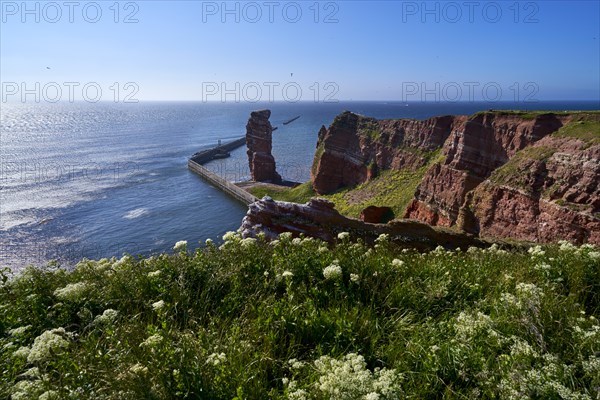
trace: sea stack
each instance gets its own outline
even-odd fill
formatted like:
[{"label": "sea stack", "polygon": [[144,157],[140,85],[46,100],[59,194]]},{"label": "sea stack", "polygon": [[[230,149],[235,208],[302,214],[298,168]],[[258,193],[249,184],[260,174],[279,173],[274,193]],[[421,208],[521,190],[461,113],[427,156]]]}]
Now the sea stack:
[{"label": "sea stack", "polygon": [[271,110],[261,110],[252,112],[247,124],[246,141],[248,149],[247,151],[251,176],[253,181],[277,183],[281,182],[281,177],[276,171],[276,164],[274,158],[271,153],[272,149],[272,127],[269,121]]}]

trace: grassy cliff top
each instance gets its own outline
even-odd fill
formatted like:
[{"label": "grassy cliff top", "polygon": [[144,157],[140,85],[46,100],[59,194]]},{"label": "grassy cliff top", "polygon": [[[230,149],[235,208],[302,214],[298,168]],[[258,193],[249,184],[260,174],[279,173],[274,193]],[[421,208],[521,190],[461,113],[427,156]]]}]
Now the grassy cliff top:
[{"label": "grassy cliff top", "polygon": [[550,110],[489,110],[487,111],[481,111],[474,114],[470,117],[474,117],[484,115],[509,116],[516,116],[520,117],[524,119],[533,119],[542,115],[550,115],[567,116],[571,115],[578,116],[600,116],[600,110],[566,110],[562,111]]}]

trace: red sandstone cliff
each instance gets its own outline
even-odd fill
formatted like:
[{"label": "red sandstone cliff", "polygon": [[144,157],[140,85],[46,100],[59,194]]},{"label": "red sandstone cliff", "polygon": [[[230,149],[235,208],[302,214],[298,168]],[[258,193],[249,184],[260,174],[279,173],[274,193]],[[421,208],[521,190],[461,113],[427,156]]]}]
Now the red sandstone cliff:
[{"label": "red sandstone cliff", "polygon": [[252,180],[263,182],[271,182],[276,183],[281,182],[281,177],[276,171],[276,166],[274,158],[271,153],[272,149],[272,127],[269,121],[271,110],[261,110],[252,112],[247,124],[246,142],[248,148],[247,153],[249,160],[249,166]]},{"label": "red sandstone cliff", "polygon": [[387,169],[416,169],[428,164],[428,154],[440,148],[444,158],[430,167],[424,175],[404,216],[434,225],[453,226],[460,230],[485,236],[547,242],[565,239],[578,243],[587,242],[600,244],[600,113],[537,113],[493,112],[479,113],[471,117],[459,116],[436,117],[424,121],[406,120],[377,120],[346,112],[339,115],[328,129],[321,130],[311,176],[314,190],[320,194],[332,193],[338,189],[363,183],[379,171]]},{"label": "red sandstone cliff", "polygon": [[353,186],[364,182],[381,170],[407,168],[413,170],[423,166],[427,163],[427,156],[433,151],[441,147],[449,135],[458,118],[450,116],[436,117],[424,121],[410,120],[378,120],[362,116],[349,112],[345,112],[336,117],[329,129],[320,129],[317,151],[311,172],[313,188],[317,194],[327,194],[347,186]]}]

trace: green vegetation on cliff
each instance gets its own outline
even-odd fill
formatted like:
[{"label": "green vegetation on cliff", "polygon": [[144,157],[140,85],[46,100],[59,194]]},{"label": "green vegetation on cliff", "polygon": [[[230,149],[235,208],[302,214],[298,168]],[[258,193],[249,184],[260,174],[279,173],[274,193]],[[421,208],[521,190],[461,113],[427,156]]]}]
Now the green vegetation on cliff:
[{"label": "green vegetation on cliff", "polygon": [[490,111],[481,111],[476,113],[471,116],[473,117],[483,115],[510,116],[514,116],[525,119],[533,119],[543,115],[547,115],[552,114],[559,116],[567,116],[571,115],[584,117],[591,116],[600,116],[600,111],[593,110],[577,111],[568,111],[540,110],[534,110],[530,111],[526,110],[492,110]]},{"label": "green vegetation on cliff", "polygon": [[575,138],[583,141],[590,145],[600,144],[600,112],[596,113],[584,114],[575,117],[574,120],[562,127],[552,135],[556,137]]},{"label": "green vegetation on cliff", "polygon": [[274,242],[242,238],[230,232],[220,248],[211,242],[194,252],[186,251],[186,243],[178,243],[174,252],[145,259],[126,256],[121,259],[82,260],[71,273],[51,265],[42,269],[29,268],[17,277],[0,276],[0,398],[22,399],[360,399],[443,398],[596,399],[600,393],[600,251],[590,246],[575,247],[567,244],[512,253],[495,248],[463,252],[440,249],[425,254],[395,248],[382,236],[373,249],[350,241],[342,232],[336,245],[329,246],[315,239],[293,239],[287,233]]},{"label": "green vegetation on cliff", "polygon": [[[407,169],[399,170],[384,170],[377,176],[369,181],[352,188],[343,188],[333,194],[317,196],[328,199],[334,203],[336,210],[347,217],[358,218],[362,210],[370,205],[391,207],[396,218],[402,218],[407,207],[413,198],[417,187],[427,171],[434,163],[443,161],[444,157],[440,149],[430,152],[406,147],[404,148],[416,152],[427,160],[427,165],[413,171]],[[310,182],[306,182],[294,188],[278,187],[271,185],[258,185],[248,190],[255,196],[261,198],[266,195],[276,200],[304,203],[317,195],[313,190]]]}]

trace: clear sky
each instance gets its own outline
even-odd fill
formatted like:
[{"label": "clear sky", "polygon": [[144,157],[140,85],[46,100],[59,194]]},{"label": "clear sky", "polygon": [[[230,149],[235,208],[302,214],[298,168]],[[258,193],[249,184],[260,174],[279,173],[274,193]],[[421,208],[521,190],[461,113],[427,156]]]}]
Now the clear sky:
[{"label": "clear sky", "polygon": [[98,88],[102,91],[101,100],[124,100],[127,96],[141,100],[251,100],[345,100],[461,101],[494,99],[501,95],[501,100],[598,100],[600,96],[600,1],[326,1],[239,1],[238,2],[174,1],[93,2],[81,1],[34,2],[2,1],[0,69],[4,100],[17,98],[26,90],[42,92],[41,96],[66,100],[69,95],[93,97]]}]

